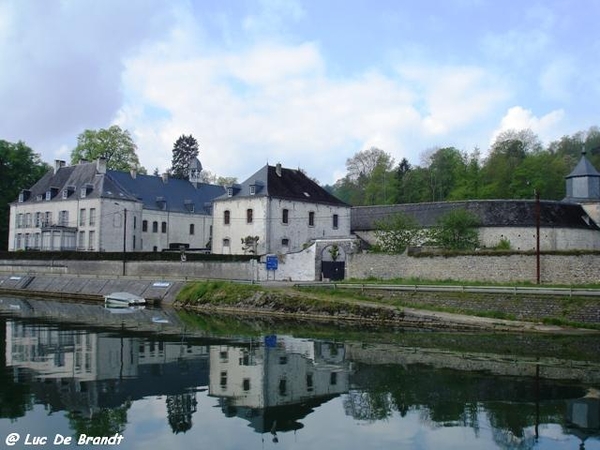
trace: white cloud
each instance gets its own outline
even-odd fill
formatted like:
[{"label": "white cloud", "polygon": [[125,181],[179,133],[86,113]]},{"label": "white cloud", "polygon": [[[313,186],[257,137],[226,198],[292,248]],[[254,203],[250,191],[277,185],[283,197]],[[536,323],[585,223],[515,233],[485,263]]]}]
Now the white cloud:
[{"label": "white cloud", "polygon": [[540,117],[536,117],[531,110],[528,110],[520,106],[515,106],[510,108],[502,119],[498,128],[493,133],[489,144],[492,144],[500,133],[507,130],[521,130],[528,129],[537,134],[541,141],[547,143],[560,137],[563,133],[560,133],[560,126],[564,116],[564,110],[556,110],[544,115]]}]

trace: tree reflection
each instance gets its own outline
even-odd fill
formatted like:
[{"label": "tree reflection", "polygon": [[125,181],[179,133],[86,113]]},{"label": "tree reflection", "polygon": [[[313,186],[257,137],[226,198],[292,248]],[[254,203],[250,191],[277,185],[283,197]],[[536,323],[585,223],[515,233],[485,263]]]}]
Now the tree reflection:
[{"label": "tree reflection", "polygon": [[70,427],[77,435],[85,434],[89,436],[110,436],[116,433],[122,433],[125,429],[127,422],[127,413],[132,403],[128,401],[120,407],[112,408],[102,408],[93,412],[87,417],[79,411],[68,411],[67,416]]}]

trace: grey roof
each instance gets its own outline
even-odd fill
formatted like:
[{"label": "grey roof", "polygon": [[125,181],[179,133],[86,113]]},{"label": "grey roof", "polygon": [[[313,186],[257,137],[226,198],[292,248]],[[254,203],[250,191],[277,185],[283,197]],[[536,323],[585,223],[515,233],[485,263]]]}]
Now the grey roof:
[{"label": "grey roof", "polygon": [[576,166],[570,174],[566,176],[566,178],[583,177],[600,177],[600,173],[596,169],[583,153],[581,158]]},{"label": "grey roof", "polygon": [[195,186],[187,180],[170,178],[165,183],[161,176],[143,175],[137,174],[134,179],[130,173],[109,170],[106,177],[115,182],[117,186],[121,188],[143,203],[145,209],[152,210],[163,210],[161,202],[165,203],[166,210],[173,212],[190,212],[192,204],[194,212],[210,214],[210,206],[215,198],[223,194],[225,190],[222,186],[200,183]]},{"label": "grey roof", "polygon": [[[214,199],[225,192],[224,187],[198,182],[196,186],[187,180],[170,179],[165,183],[161,177],[137,174],[134,179],[131,173],[111,170],[107,170],[106,174],[102,174],[97,171],[97,164],[88,162],[60,168],[55,172],[53,168],[29,189],[31,193],[26,202],[35,202],[38,195],[44,196],[48,190],[54,189],[56,195],[49,201],[63,201],[61,192],[71,186],[72,192],[69,197],[78,198],[82,187],[90,186],[85,198],[104,198],[128,201],[142,202],[145,209],[154,210],[165,210],[173,212],[192,212],[210,214],[210,205]],[[161,203],[164,202],[164,208]]]},{"label": "grey roof", "polygon": [[[233,186],[233,198],[254,196],[258,197],[263,196],[288,200],[343,206],[350,206],[337,198],[307,176],[300,170],[281,168],[275,166],[265,165],[241,184]],[[228,199],[227,193],[218,200],[224,200]],[[253,186],[255,194],[250,194]]]},{"label": "grey roof", "polygon": [[[351,231],[364,231],[375,230],[377,222],[395,214],[402,213],[414,218],[421,227],[430,227],[435,226],[440,218],[452,210],[464,209],[473,213],[479,218],[481,227],[536,227],[535,200],[477,200],[475,201],[447,202],[439,202],[377,206],[365,206],[353,207],[351,213]],[[545,227],[578,228],[585,229],[600,229],[596,223],[589,217],[581,205],[570,203],[554,201],[540,201],[540,226]]]}]

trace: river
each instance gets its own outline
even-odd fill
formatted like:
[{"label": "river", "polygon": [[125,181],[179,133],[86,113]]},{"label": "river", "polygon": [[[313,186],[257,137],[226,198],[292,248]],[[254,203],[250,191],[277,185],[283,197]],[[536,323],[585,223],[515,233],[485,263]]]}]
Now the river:
[{"label": "river", "polygon": [[572,449],[600,449],[600,336],[464,333],[360,327],[337,323],[285,322],[272,319],[255,320],[183,313],[168,309],[108,310],[100,305],[0,297],[0,332],[4,337],[0,351],[0,446],[18,448],[218,449]]}]

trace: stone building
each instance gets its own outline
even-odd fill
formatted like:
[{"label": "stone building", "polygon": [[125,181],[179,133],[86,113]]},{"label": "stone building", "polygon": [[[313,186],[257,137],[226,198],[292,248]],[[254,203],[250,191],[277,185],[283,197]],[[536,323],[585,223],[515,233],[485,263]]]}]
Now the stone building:
[{"label": "stone building", "polygon": [[210,244],[212,220],[211,209],[213,200],[225,192],[222,187],[199,182],[200,164],[198,160],[192,161],[189,180],[171,179],[167,176],[151,176],[139,174],[135,171],[127,172],[108,170],[104,158],[93,162],[84,161],[77,165],[67,166],[64,161],[55,161],[55,167],[30,188],[21,192],[17,200],[10,205],[9,251],[24,250],[133,251],[159,251],[167,249],[192,248],[205,248]]},{"label": "stone building", "polygon": [[302,171],[284,168],[278,164],[274,166],[266,165],[242,183],[227,187],[227,192],[214,201],[213,240],[213,253],[222,254],[261,254],[290,253],[299,251],[318,239],[347,238],[350,234],[350,215],[351,207],[332,195],[307,176]]}]

